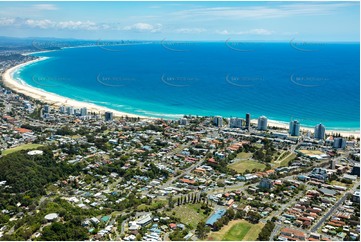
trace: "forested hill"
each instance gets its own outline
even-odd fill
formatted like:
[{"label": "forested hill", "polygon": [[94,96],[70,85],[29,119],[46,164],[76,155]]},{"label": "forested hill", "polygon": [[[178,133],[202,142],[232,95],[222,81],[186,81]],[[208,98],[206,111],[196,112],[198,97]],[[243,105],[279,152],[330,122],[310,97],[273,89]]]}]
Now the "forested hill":
[{"label": "forested hill", "polygon": [[0,160],[0,181],[6,181],[6,184],[12,187],[2,190],[2,192],[13,193],[25,193],[33,197],[44,194],[45,190],[44,189],[45,185],[65,177],[81,169],[80,165],[70,165],[64,162],[56,163],[51,149],[46,147],[41,149],[44,151],[43,155],[37,155],[33,156],[27,155],[27,151],[20,151],[4,156]]}]

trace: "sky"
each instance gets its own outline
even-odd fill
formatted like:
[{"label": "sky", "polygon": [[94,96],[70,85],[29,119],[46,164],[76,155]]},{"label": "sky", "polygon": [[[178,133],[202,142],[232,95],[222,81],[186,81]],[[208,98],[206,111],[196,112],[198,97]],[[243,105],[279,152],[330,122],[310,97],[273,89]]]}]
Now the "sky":
[{"label": "sky", "polygon": [[288,41],[294,38],[307,41],[360,41],[360,6],[358,1],[347,2],[251,2],[0,2],[0,36],[21,37],[48,37],[102,40],[223,40],[231,38],[241,40],[280,41]]}]

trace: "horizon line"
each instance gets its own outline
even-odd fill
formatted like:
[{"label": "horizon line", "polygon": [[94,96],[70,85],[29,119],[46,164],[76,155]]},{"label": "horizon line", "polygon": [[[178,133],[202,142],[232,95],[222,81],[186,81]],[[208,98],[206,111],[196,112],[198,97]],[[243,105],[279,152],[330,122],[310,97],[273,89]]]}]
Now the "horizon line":
[{"label": "horizon line", "polygon": [[303,42],[307,43],[311,42],[320,43],[360,43],[360,40],[318,40],[296,39],[295,37],[287,40],[283,39],[284,40],[265,40],[249,39],[251,40],[243,39],[238,39],[229,37],[224,39],[204,39],[200,40],[180,39],[166,39],[168,38],[150,40],[152,39],[100,39],[102,38],[96,39],[92,39],[64,37],[34,37],[36,36],[30,37],[23,37],[5,36],[1,35],[0,38],[4,38],[25,39],[53,39],[57,40],[78,41],[96,41],[100,42],[101,41],[105,42],[118,41],[141,41],[158,42],[167,41],[172,42],[170,41],[179,42],[217,42],[232,41],[255,42],[279,42],[283,43],[287,42],[288,43],[294,40],[296,42]]}]

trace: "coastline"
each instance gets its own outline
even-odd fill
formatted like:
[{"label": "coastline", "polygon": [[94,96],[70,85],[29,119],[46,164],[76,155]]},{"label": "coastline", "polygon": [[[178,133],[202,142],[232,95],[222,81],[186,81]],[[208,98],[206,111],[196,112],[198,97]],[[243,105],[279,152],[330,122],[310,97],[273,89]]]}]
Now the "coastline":
[{"label": "coastline", "polygon": [[88,110],[88,112],[94,112],[98,113],[103,114],[107,111],[113,112],[113,115],[117,117],[125,116],[132,117],[138,117],[144,119],[151,119],[151,117],[142,116],[128,113],[122,112],[97,105],[95,104],[79,101],[52,93],[43,90],[38,88],[33,87],[24,83],[19,82],[13,78],[13,74],[19,69],[25,66],[47,59],[47,57],[40,58],[23,63],[10,68],[11,69],[6,70],[2,76],[2,80],[5,86],[13,90],[14,91],[49,104],[54,107],[67,106],[72,106],[75,108],[79,108],[86,107]]},{"label": "coastline", "polygon": [[[17,92],[49,104],[54,107],[67,106],[72,106],[78,108],[86,107],[89,112],[94,112],[98,113],[103,114],[107,111],[113,112],[113,115],[116,117],[126,116],[131,117],[138,117],[144,119],[155,119],[154,117],[144,116],[123,112],[87,102],[79,101],[70,98],[64,97],[54,93],[48,92],[39,88],[34,87],[29,85],[24,82],[22,83],[18,81],[13,78],[13,74],[19,69],[25,66],[41,61],[48,59],[48,57],[40,57],[40,58],[23,63],[10,68],[4,72],[3,77],[3,82],[5,86]],[[356,138],[360,138],[360,130],[326,130],[326,135],[331,135],[339,132],[342,136],[347,137],[353,136]],[[289,126],[287,122],[278,121],[274,120],[268,120],[268,126],[288,130]],[[312,134],[315,130],[311,127],[301,127],[301,132],[305,132],[310,131]],[[257,119],[252,119],[250,122],[257,125]],[[29,55],[34,53],[26,53],[25,55]],[[35,52],[36,53],[43,52],[41,51]]]}]

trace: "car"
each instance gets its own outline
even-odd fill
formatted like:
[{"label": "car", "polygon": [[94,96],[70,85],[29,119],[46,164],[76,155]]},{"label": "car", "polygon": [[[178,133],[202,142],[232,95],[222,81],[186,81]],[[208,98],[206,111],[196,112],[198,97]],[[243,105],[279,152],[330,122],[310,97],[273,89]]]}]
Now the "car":
[{"label": "car", "polygon": [[288,220],[285,220],[284,223],[286,224],[290,224],[292,223]]}]

